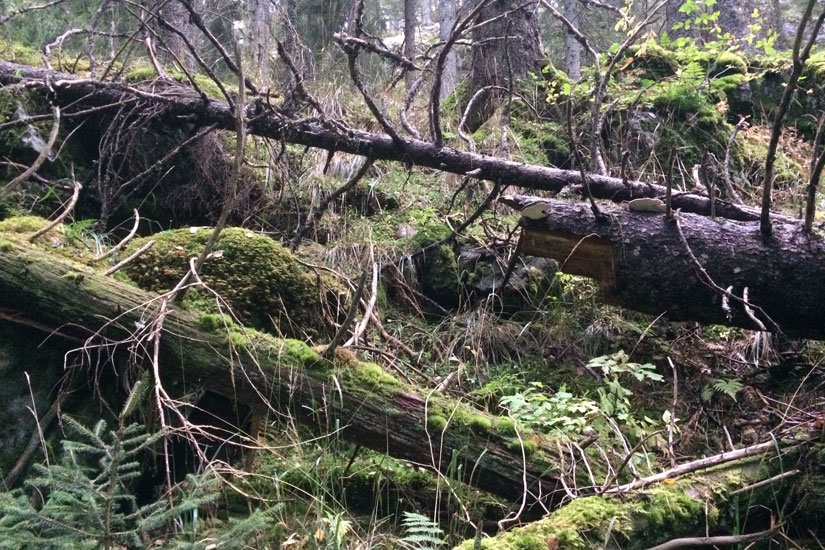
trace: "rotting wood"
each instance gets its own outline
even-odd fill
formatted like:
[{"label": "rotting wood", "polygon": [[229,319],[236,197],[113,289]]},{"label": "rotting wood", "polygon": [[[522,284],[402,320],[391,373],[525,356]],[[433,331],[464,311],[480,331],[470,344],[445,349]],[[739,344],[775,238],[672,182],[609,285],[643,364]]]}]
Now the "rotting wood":
[{"label": "rotting wood", "polygon": [[[475,486],[516,502],[522,497],[523,478],[526,474],[530,503],[540,494],[543,505],[552,506],[560,495],[554,475],[555,445],[541,441],[524,466],[521,448],[513,443],[513,435],[497,429],[497,418],[446,397],[424,393],[387,375],[364,368],[364,364],[337,364],[329,362],[314,354],[318,361],[288,366],[281,359],[285,349],[296,345],[307,351],[300,342],[280,340],[249,331],[238,334],[241,343],[233,341],[232,334],[201,329],[198,313],[170,306],[163,327],[160,370],[170,391],[185,392],[198,388],[219,394],[267,415],[294,415],[303,425],[430,468],[431,451],[435,450],[434,464],[444,472],[457,463],[459,470],[450,472]],[[83,265],[21,242],[24,236],[2,235],[0,254],[0,308],[17,313],[4,319],[18,319],[51,334],[56,326],[73,336],[93,334],[90,346],[102,346],[106,355],[119,353],[128,358],[144,343],[160,304],[160,296],[123,283]],[[440,426],[427,426],[433,414],[440,414],[447,425],[442,435]]]}]

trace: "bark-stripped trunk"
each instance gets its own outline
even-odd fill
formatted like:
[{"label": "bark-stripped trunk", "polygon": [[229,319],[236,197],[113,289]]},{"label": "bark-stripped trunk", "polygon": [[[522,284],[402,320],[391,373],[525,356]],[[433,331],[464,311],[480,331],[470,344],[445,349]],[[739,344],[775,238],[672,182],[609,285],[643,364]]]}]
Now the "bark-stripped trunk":
[{"label": "bark-stripped trunk", "polygon": [[[522,219],[524,230],[520,245],[521,252],[529,255],[553,258],[559,261],[561,271],[593,278],[600,282],[604,300],[623,307],[655,315],[664,314],[673,321],[685,320],[755,329],[760,329],[738,299],[746,294],[754,315],[769,331],[778,327],[789,337],[825,339],[825,243],[825,239],[803,233],[798,224],[776,223],[774,237],[767,242],[761,236],[758,222],[736,222],[683,213],[676,215],[678,223],[667,219],[663,213],[629,211],[622,208],[606,209],[607,222],[597,222],[587,205],[554,200],[548,202],[548,217],[537,220]],[[520,210],[536,199],[517,195],[503,200],[507,204]],[[722,289],[735,295],[725,298]]]},{"label": "bark-stripped trunk", "polygon": [[270,4],[269,0],[253,0],[251,8],[250,19],[251,38],[253,43],[252,53],[253,51],[256,75],[258,82],[264,85],[270,84],[270,65],[269,61],[270,57],[271,41],[271,19]]}]

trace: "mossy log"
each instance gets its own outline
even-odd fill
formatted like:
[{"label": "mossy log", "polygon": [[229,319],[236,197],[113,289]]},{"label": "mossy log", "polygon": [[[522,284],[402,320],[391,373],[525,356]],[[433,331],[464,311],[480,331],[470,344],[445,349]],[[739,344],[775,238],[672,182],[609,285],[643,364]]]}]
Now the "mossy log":
[{"label": "mossy log", "polygon": [[[305,118],[292,120],[260,99],[256,99],[247,108],[248,130],[250,134],[334,152],[338,151],[378,159],[396,161],[529,189],[555,191],[582,183],[581,172],[510,161],[505,159],[438,146],[432,142],[400,136],[393,140],[389,135],[372,133],[349,127],[344,129]],[[235,131],[234,113],[225,102],[202,96],[175,81],[166,82],[167,89],[153,85],[151,93],[136,86],[90,79],[46,69],[0,61],[0,84],[24,84],[30,89],[47,92],[56,103],[70,108],[66,115],[92,108],[115,107],[128,98],[163,108],[170,124],[188,123],[200,127],[214,126],[226,130]],[[663,196],[666,188],[650,183],[590,174],[587,178],[591,193],[596,197],[621,202],[633,198]],[[673,196],[674,206],[684,211],[708,215],[711,211],[708,197],[693,193],[678,193]],[[715,206],[716,216],[739,220],[759,220],[759,213],[754,209],[718,200]]]},{"label": "mossy log", "polygon": [[[519,252],[529,255],[557,259],[563,272],[594,278],[600,282],[603,299],[623,307],[655,315],[664,314],[673,321],[694,321],[753,329],[780,330],[789,337],[825,339],[825,240],[818,232],[807,234],[796,224],[776,223],[774,235],[766,241],[759,232],[759,223],[714,219],[682,212],[675,214],[675,219],[667,219],[664,213],[634,211],[609,205],[603,206],[604,220],[596,220],[588,205],[546,199],[548,216],[534,220],[522,218],[523,231]],[[509,196],[501,201],[518,210],[535,201],[535,197]]]},{"label": "mossy log", "polygon": [[[525,490],[540,496],[550,506],[559,494],[554,474],[554,447],[536,434],[520,433],[531,440],[522,447],[511,419],[492,416],[434,392],[425,394],[384,371],[378,364],[358,362],[351,354],[340,354],[331,362],[301,341],[278,339],[251,329],[245,330],[226,319],[170,306],[163,327],[159,368],[168,391],[178,395],[200,388],[219,394],[253,409],[291,415],[324,434],[332,433],[374,450],[441,470],[494,494],[517,502]],[[162,298],[101,274],[93,268],[51,252],[25,242],[25,234],[0,232],[0,309],[9,317],[49,333],[89,337],[89,354],[95,354],[94,345],[102,345],[108,358],[110,352],[150,366],[152,357],[135,358],[150,337]]]},{"label": "mossy log", "polygon": [[[765,512],[775,509],[777,495],[785,487],[782,476],[770,477],[782,469],[782,461],[771,450],[765,455],[741,459],[689,477],[666,480],[641,492],[626,494],[622,498],[595,496],[574,499],[540,520],[480,541],[468,540],[458,546],[456,550],[588,550],[595,548],[629,550],[651,548],[658,544],[680,537],[705,537],[709,535],[728,535],[744,525],[749,533],[758,532],[760,538],[769,538],[774,515]],[[684,547],[692,548],[702,545],[698,542]],[[749,540],[746,535],[741,542]]]}]

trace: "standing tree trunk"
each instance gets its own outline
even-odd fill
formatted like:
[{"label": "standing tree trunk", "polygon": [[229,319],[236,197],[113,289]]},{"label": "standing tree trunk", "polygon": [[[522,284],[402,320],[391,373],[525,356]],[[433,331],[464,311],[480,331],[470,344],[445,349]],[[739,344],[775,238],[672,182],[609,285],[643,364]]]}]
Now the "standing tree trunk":
[{"label": "standing tree trunk", "polygon": [[[439,0],[439,39],[443,44],[449,39],[454,24],[456,20],[456,11],[455,0]],[[455,50],[451,50],[446,57],[442,73],[440,95],[441,99],[443,99],[452,93],[457,85],[457,62]]]},{"label": "standing tree trunk", "polygon": [[[539,0],[514,3],[508,0],[492,0],[480,10],[473,35],[473,56],[471,72],[471,85],[467,99],[471,98],[475,93],[489,86],[511,87],[515,85],[517,81],[532,72],[537,72],[540,55],[537,10]],[[474,131],[484,123],[496,109],[498,101],[503,95],[500,90],[486,90],[475,104],[473,109],[468,113],[467,126],[470,131]]]},{"label": "standing tree trunk", "polygon": [[[192,58],[182,38],[176,33],[161,25],[158,32],[165,46],[165,50],[160,50],[158,54],[163,63],[170,64],[174,63],[176,59],[188,69],[192,69]],[[176,0],[170,0],[159,10],[159,17],[171,26],[181,32],[188,37],[192,35],[192,27],[189,21],[189,15],[183,4]]]},{"label": "standing tree trunk", "polygon": [[[744,39],[750,35],[751,31],[748,27],[750,20],[750,15],[753,10],[753,3],[749,1],[737,0],[719,0],[717,7],[719,12],[719,24],[723,33],[729,33],[739,39]],[[747,53],[752,54],[756,52],[753,44],[741,40],[740,47]]]},{"label": "standing tree trunk", "polygon": [[[298,27],[297,0],[286,0],[282,6],[281,14],[284,38],[284,49],[302,76],[304,81],[313,81],[316,76],[315,59],[310,49],[301,41]],[[283,66],[277,73],[287,104],[289,102],[295,87],[294,76],[287,67]]]},{"label": "standing tree trunk", "polygon": [[671,39],[690,36],[691,33],[684,30],[684,28],[676,29],[672,28],[676,25],[685,21],[686,15],[680,12],[679,10],[685,0],[668,0],[665,7],[665,19],[663,32],[666,32]]},{"label": "standing tree trunk", "polygon": [[431,12],[431,0],[421,0],[422,20],[422,24],[425,26],[431,26],[433,22]]},{"label": "standing tree trunk", "polygon": [[[565,48],[565,68],[569,77],[574,80],[579,80],[581,77],[581,56],[582,46],[567,29],[566,29],[564,46]],[[577,0],[565,0],[564,9],[564,17],[577,28],[579,27],[581,11]]]},{"label": "standing tree trunk", "polygon": [[784,27],[780,0],[771,0],[771,14],[773,30],[777,33],[777,39],[775,45],[776,49],[786,49],[788,46],[788,42]]},{"label": "standing tree trunk", "polygon": [[[413,62],[415,58],[416,44],[415,40],[416,28],[416,16],[417,0],[404,0],[404,56]],[[405,79],[407,91],[411,89],[415,77],[413,71],[407,71]]]},{"label": "standing tree trunk", "polygon": [[250,27],[253,43],[253,55],[256,68],[256,76],[259,82],[263,84],[270,84],[271,79],[270,76],[269,61],[271,44],[271,19],[269,5],[269,0],[252,0],[252,4],[250,7]]}]

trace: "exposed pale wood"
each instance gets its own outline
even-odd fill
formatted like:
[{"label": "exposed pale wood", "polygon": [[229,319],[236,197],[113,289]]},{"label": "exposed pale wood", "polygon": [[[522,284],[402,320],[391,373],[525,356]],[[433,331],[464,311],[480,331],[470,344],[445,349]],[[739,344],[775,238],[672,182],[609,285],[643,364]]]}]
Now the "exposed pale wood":
[{"label": "exposed pale wood", "polygon": [[[766,241],[760,233],[758,223],[715,219],[682,212],[675,222],[656,212],[636,212],[618,207],[605,207],[606,222],[597,221],[586,204],[546,199],[546,218],[535,220],[522,216],[523,235],[520,249],[525,254],[553,258],[560,263],[562,271],[594,278],[602,284],[602,294],[606,301],[631,309],[656,315],[665,314],[670,320],[686,320],[741,327],[756,330],[761,329],[740,301],[729,296],[730,316],[723,306],[723,294],[728,287],[736,298],[747,296],[757,320],[770,329],[777,325],[789,337],[825,339],[825,254],[825,240],[815,234],[806,234],[798,223],[775,223],[773,236]],[[512,196],[502,197],[500,201],[520,211],[536,202],[536,197]],[[716,285],[708,284],[708,276]]]}]

